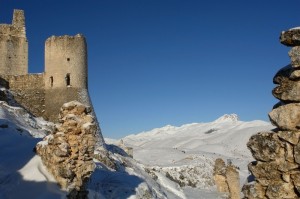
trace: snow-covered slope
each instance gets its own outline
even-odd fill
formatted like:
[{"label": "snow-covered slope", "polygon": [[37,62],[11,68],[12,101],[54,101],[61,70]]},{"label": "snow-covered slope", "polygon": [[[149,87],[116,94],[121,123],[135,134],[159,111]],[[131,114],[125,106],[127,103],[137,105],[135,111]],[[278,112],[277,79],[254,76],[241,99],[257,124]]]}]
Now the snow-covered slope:
[{"label": "snow-covered slope", "polygon": [[[252,158],[246,147],[246,143],[251,135],[260,132],[274,128],[269,123],[261,121],[241,122],[236,115],[226,115],[210,123],[199,123],[187,124],[180,127],[167,126],[138,134],[125,137],[122,141],[106,140],[112,145],[108,145],[110,150],[105,152],[103,162],[94,159],[97,167],[88,184],[89,198],[114,199],[150,199],[154,198],[163,199],[212,199],[223,198],[223,196],[216,192],[212,178],[213,165],[215,158],[220,157],[226,160],[230,159],[234,164],[240,167],[241,181],[243,182],[248,174],[246,166]],[[53,124],[38,118],[34,118],[22,108],[10,106],[0,101],[0,199],[16,199],[20,198],[45,199],[66,198],[66,192],[61,190],[51,175],[47,171],[39,157],[35,155],[34,146],[53,128]],[[124,144],[133,148],[133,159],[127,156],[121,156]]]},{"label": "snow-covered slope", "polygon": [[39,156],[35,155],[34,150],[35,144],[53,128],[53,124],[46,122],[41,119],[33,117],[20,107],[13,107],[4,102],[0,102],[0,199],[17,198],[41,198],[48,199],[64,197],[65,193],[58,187],[55,181],[43,165]]},{"label": "snow-covered slope", "polygon": [[[161,128],[157,128],[147,132],[143,132],[135,135],[130,135],[122,139],[125,145],[133,148],[133,158],[147,167],[151,175],[167,175],[172,180],[182,185],[181,188],[177,186],[177,192],[180,188],[186,198],[193,198],[192,196],[186,197],[192,192],[196,192],[198,196],[202,193],[206,191],[213,194],[214,190],[212,176],[214,160],[219,157],[223,159],[231,162],[240,168],[241,185],[245,182],[248,175],[248,171],[247,166],[249,162],[253,160],[250,151],[247,149],[246,144],[251,135],[261,131],[265,131],[275,128],[271,124],[263,121],[256,121],[246,122],[240,121],[235,113],[230,115],[225,115],[210,123],[196,123],[188,124],[178,127],[168,125]],[[191,187],[197,187],[192,190]]]}]

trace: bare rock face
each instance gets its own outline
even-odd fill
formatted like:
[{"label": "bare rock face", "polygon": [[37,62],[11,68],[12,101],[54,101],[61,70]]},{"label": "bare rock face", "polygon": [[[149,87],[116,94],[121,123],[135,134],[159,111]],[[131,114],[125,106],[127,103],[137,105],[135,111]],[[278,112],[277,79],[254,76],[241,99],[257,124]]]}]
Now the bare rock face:
[{"label": "bare rock face", "polygon": [[249,164],[248,168],[254,177],[254,182],[243,186],[244,199],[293,199],[300,198],[300,110],[300,28],[297,29],[291,29],[282,33],[280,37],[280,42],[288,46],[292,46],[289,55],[291,59],[291,63],[277,72],[273,79],[273,83],[278,85],[272,92],[275,97],[281,101],[273,107],[273,109],[269,114],[270,121],[279,128],[270,132],[259,133],[251,137],[247,145],[256,161]]},{"label": "bare rock face", "polygon": [[239,173],[236,167],[232,165],[227,165],[227,167],[225,163],[221,158],[217,158],[215,162],[214,173],[214,180],[216,185],[219,192],[223,193],[227,193],[231,199],[240,199],[240,192]]},{"label": "bare rock face", "polygon": [[294,145],[296,145],[299,141],[300,136],[300,132],[296,131],[280,131],[277,133],[278,137],[279,137],[284,140]]},{"label": "bare rock face", "polygon": [[287,31],[283,31],[280,36],[280,42],[285,45],[288,46],[299,46],[300,44],[300,29],[291,29]]},{"label": "bare rock face", "polygon": [[93,157],[96,140],[96,133],[97,129],[94,118],[90,114],[91,109],[76,101],[72,101],[63,105],[60,111],[60,123],[57,127],[56,131],[45,137],[44,140],[37,144],[37,152],[41,157],[44,164],[52,175],[53,175],[62,188],[69,191],[71,196],[68,198],[85,198],[84,189],[85,182],[86,182],[94,170],[95,166],[93,161]]},{"label": "bare rock face", "polygon": [[291,59],[291,63],[292,67],[297,68],[299,68],[300,66],[300,46],[295,46],[297,47],[293,47],[289,52],[289,55]]},{"label": "bare rock face", "polygon": [[286,183],[282,181],[275,181],[269,186],[268,187],[266,192],[266,196],[270,199],[280,199],[278,198],[285,199],[291,199],[298,198],[294,190],[294,187],[292,183]]},{"label": "bare rock face", "polygon": [[274,109],[269,113],[269,117],[272,123],[282,130],[295,131],[299,130],[300,128],[300,103],[292,103],[284,105],[278,107]]},{"label": "bare rock face", "polygon": [[282,78],[280,83],[281,84],[274,88],[272,92],[273,96],[280,100],[285,101],[291,101],[300,102],[300,82],[298,81],[293,81],[289,79],[285,78]]},{"label": "bare rock face", "polygon": [[281,144],[277,135],[271,132],[262,132],[252,136],[247,144],[247,146],[250,150],[252,153],[253,157],[257,160],[266,161],[270,161],[276,159],[279,153],[280,147],[281,149]]},{"label": "bare rock face", "polygon": [[242,192],[244,193],[244,198],[251,199],[265,199],[266,197],[265,198],[266,191],[266,187],[263,186],[257,183],[253,184],[250,184],[243,186]]}]

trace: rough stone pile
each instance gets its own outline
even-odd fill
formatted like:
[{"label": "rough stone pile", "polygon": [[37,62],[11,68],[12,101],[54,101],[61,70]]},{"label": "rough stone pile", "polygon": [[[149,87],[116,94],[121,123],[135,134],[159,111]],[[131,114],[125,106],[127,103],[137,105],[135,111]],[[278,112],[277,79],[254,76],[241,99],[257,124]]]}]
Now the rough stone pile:
[{"label": "rough stone pile", "polygon": [[243,187],[245,198],[252,199],[264,199],[262,198],[277,199],[282,198],[289,199],[300,198],[300,144],[299,140],[300,136],[300,29],[291,29],[281,33],[280,40],[282,44],[293,47],[289,52],[291,60],[291,64],[278,71],[273,80],[277,86],[272,93],[280,102],[274,106],[273,110],[269,114],[270,121],[278,128],[271,132],[262,132],[252,136],[247,145],[251,151],[253,156],[257,161],[249,164],[249,169],[255,178],[255,183]]},{"label": "rough stone pile", "polygon": [[240,199],[240,188],[239,177],[239,173],[234,165],[230,165],[232,164],[226,166],[225,162],[221,159],[219,158],[215,160],[214,175],[214,180],[216,185],[219,192],[228,194],[229,198],[232,199]]},{"label": "rough stone pile", "polygon": [[88,179],[94,170],[95,166],[93,161],[93,157],[96,140],[96,135],[97,129],[94,118],[89,114],[91,109],[76,101],[72,101],[63,105],[60,111],[60,123],[57,127],[56,131],[44,138],[45,139],[37,144],[37,152],[41,157],[44,164],[52,174],[63,189],[67,190],[76,195],[72,198],[85,198],[77,195],[79,193],[83,194],[85,183]]}]

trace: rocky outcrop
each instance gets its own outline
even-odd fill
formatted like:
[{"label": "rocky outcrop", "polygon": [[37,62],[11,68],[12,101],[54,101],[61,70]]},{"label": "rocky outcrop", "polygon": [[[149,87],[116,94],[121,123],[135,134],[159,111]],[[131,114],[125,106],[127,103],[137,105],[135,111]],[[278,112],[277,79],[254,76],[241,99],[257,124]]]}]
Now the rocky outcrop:
[{"label": "rocky outcrop", "polygon": [[292,29],[282,33],[280,39],[281,43],[293,47],[289,53],[291,59],[291,63],[277,72],[272,81],[277,85],[272,93],[280,102],[274,106],[269,115],[271,123],[279,128],[270,132],[262,132],[252,136],[247,145],[256,161],[249,164],[249,170],[255,178],[255,183],[244,185],[243,189],[244,199],[265,199],[263,198],[274,199],[282,198],[289,199],[293,199],[300,198],[300,112],[300,29]]},{"label": "rocky outcrop", "polygon": [[95,119],[90,115],[91,109],[76,101],[72,101],[63,105],[60,111],[60,124],[56,127],[57,129],[52,133],[44,138],[45,139],[37,144],[37,152],[41,157],[44,164],[60,185],[64,189],[70,192],[69,198],[85,198],[87,194],[83,187],[94,170],[95,166],[93,161],[94,147],[95,149],[97,127],[95,123]]},{"label": "rocky outcrop", "polygon": [[219,158],[215,160],[214,173],[214,180],[216,185],[219,192],[223,193],[227,193],[230,198],[233,199],[240,199],[240,192],[239,173],[236,167],[230,164],[226,166],[225,162],[221,159]]}]

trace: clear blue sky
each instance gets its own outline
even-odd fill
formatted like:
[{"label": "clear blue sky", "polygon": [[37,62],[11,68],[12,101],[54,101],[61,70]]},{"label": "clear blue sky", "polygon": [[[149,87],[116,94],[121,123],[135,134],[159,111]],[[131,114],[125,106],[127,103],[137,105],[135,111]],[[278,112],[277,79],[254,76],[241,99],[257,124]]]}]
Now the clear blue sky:
[{"label": "clear blue sky", "polygon": [[88,39],[89,90],[104,136],[114,138],[119,138],[131,133],[136,133],[169,124],[178,126],[186,123],[211,121],[226,113],[237,113],[243,122],[258,119],[268,121],[267,114],[277,101],[270,93],[273,88],[272,79],[277,70],[289,63],[288,48],[280,44],[278,39],[281,31],[300,25],[300,17],[299,12],[300,2],[296,0],[285,1],[257,0],[228,0],[88,0],[82,1],[72,0],[0,0],[0,23],[10,23],[14,8],[25,10],[27,30],[27,35],[29,42],[29,61],[30,73],[42,72],[44,68],[44,42],[50,35],[58,35],[83,33]]}]

